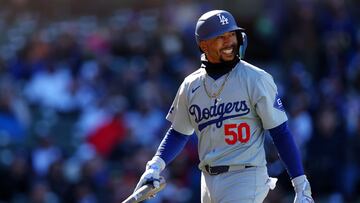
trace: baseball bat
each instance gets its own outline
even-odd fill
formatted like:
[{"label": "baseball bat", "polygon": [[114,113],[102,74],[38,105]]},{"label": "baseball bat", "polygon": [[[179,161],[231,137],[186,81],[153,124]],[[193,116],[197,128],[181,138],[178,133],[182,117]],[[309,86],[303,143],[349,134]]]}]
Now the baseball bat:
[{"label": "baseball bat", "polygon": [[164,178],[162,177],[160,177],[160,186],[159,188],[155,188],[152,184],[148,184],[144,185],[137,190],[132,194],[125,200],[121,203],[138,203],[150,198],[154,195],[160,191],[166,186],[166,182]]}]

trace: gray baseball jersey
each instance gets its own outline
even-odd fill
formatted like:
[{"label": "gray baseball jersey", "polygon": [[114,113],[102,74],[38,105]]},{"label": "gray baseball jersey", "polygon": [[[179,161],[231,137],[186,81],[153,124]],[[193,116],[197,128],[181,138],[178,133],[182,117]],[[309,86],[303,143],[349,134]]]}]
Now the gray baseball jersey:
[{"label": "gray baseball jersey", "polygon": [[208,76],[204,68],[199,69],[185,78],[178,91],[171,108],[166,118],[172,123],[172,127],[177,131],[183,134],[190,135],[195,131],[198,137],[198,150],[200,162],[199,168],[203,170],[205,165],[215,166],[220,165],[241,165],[264,166],[266,165],[264,146],[264,130],[273,128],[281,124],[287,120],[287,117],[277,93],[277,88],[271,75],[264,71],[244,61],[240,61],[229,73],[215,80]]}]

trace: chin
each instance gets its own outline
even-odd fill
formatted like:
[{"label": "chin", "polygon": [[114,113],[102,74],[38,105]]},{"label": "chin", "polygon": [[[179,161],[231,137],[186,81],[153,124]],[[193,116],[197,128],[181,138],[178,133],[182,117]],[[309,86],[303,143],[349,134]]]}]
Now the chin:
[{"label": "chin", "polygon": [[236,55],[232,55],[230,56],[222,57],[222,60],[225,61],[230,61],[234,60],[235,56]]}]

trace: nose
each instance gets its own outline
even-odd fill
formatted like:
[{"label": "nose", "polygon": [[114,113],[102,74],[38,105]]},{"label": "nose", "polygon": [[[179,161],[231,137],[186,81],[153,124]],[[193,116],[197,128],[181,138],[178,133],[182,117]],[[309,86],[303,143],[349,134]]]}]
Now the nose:
[{"label": "nose", "polygon": [[235,43],[236,39],[235,35],[232,33],[226,33],[225,35],[224,33],[223,40],[225,46],[230,45],[234,43]]},{"label": "nose", "polygon": [[229,42],[231,39],[231,35],[229,34],[225,34],[224,37],[224,42]]}]

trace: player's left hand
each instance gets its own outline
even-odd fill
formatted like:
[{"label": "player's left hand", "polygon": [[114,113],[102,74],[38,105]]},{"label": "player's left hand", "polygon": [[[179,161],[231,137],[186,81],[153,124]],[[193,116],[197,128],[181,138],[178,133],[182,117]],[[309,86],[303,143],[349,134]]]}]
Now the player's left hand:
[{"label": "player's left hand", "polygon": [[311,189],[310,184],[305,175],[301,175],[291,180],[291,181],[296,193],[295,196],[294,203],[314,203],[314,201],[311,195]]},{"label": "player's left hand", "polygon": [[151,184],[155,187],[153,188],[159,188],[160,186],[160,175],[161,171],[165,168],[165,163],[160,157],[156,156],[152,158],[154,159],[147,162],[146,169],[135,188],[134,192],[138,190],[141,187],[146,184]]}]

